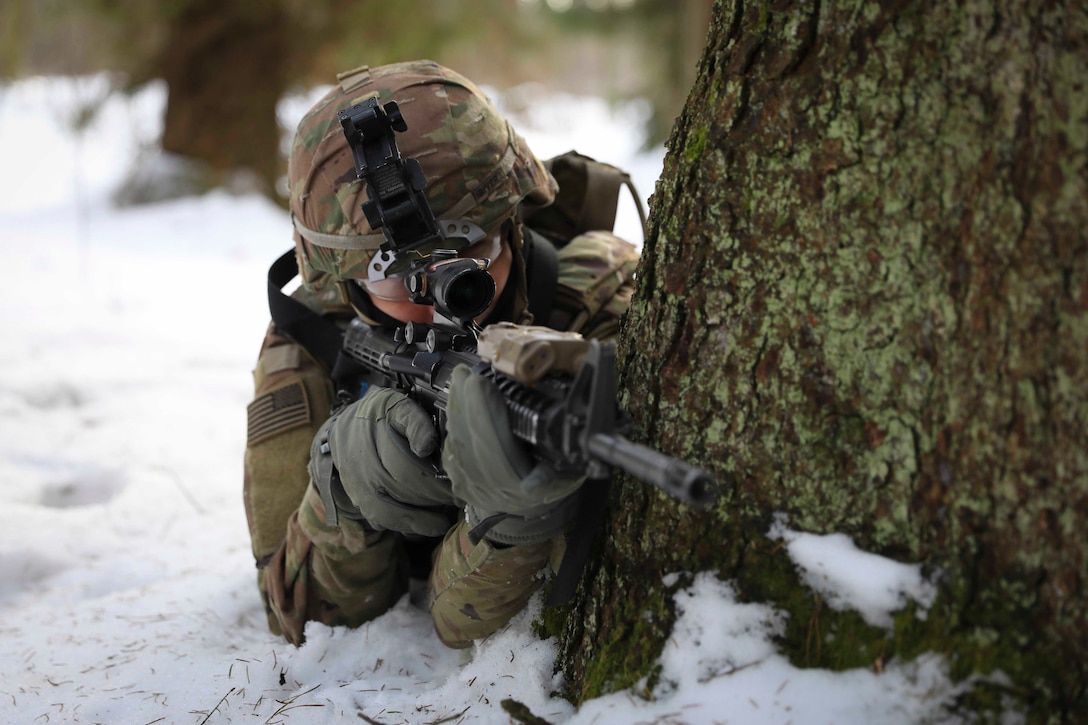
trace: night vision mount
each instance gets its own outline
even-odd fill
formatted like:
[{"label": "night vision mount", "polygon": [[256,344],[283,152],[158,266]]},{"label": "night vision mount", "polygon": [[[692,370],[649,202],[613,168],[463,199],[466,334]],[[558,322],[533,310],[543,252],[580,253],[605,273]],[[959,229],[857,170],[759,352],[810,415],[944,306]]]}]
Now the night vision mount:
[{"label": "night vision mount", "polygon": [[374,282],[397,276],[403,277],[413,303],[434,305],[437,314],[465,330],[473,328],[473,319],[484,311],[495,296],[495,282],[486,270],[491,260],[459,258],[456,252],[486,239],[486,232],[468,220],[437,220],[425,195],[426,179],[418,160],[401,157],[394,133],[407,131],[407,125],[395,100],[381,106],[375,97],[361,103],[338,111],[338,117],[353,154],[357,177],[365,183],[369,200],[361,205],[370,227],[382,232],[384,240],[368,266],[368,280]]}]

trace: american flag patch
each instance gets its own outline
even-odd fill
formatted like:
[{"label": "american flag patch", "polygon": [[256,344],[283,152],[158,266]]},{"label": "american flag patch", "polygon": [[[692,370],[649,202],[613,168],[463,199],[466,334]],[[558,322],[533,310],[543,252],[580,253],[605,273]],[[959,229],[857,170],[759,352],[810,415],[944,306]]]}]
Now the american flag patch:
[{"label": "american flag patch", "polygon": [[272,391],[256,399],[247,407],[248,423],[247,444],[252,446],[278,434],[309,423],[311,419],[310,410],[304,386],[300,381]]}]

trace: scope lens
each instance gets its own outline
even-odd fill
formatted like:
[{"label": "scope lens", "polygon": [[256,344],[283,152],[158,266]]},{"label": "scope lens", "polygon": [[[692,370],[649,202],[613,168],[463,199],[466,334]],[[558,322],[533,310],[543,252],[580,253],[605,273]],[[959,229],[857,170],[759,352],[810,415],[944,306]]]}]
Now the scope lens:
[{"label": "scope lens", "polygon": [[446,265],[435,271],[430,280],[434,298],[438,307],[443,307],[455,318],[473,318],[484,312],[494,297],[496,289],[495,281],[488,272],[477,267],[469,268],[458,265]]}]

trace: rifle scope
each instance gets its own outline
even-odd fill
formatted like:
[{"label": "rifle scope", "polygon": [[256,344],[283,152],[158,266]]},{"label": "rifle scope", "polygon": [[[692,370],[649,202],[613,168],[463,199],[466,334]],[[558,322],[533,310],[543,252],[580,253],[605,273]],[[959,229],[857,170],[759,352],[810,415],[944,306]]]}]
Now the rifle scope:
[{"label": "rifle scope", "polygon": [[471,258],[457,258],[455,250],[436,250],[427,263],[409,272],[406,281],[413,302],[420,304],[431,304],[441,314],[451,319],[471,320],[484,312],[493,300],[496,292],[496,282],[486,270],[491,261]]}]

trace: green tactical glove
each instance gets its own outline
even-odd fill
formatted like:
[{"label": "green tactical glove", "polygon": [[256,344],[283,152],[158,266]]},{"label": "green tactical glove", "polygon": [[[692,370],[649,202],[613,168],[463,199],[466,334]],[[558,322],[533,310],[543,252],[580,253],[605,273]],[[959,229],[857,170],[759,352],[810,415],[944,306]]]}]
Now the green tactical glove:
[{"label": "green tactical glove", "polygon": [[550,464],[536,461],[527,448],[514,437],[503,396],[495,384],[482,376],[473,374],[467,366],[460,366],[453,371],[447,406],[447,435],[442,454],[442,463],[449,476],[454,496],[466,502],[466,518],[473,529],[483,522],[490,526],[484,535],[490,541],[506,544],[529,544],[548,540],[573,518],[577,507],[577,497],[572,495],[585,480],[585,476],[566,476],[558,474]]},{"label": "green tactical glove", "polygon": [[427,458],[437,450],[439,439],[430,416],[416,403],[398,390],[372,387],[367,393],[324,424],[316,435],[311,449],[310,474],[328,509],[331,501],[339,516],[364,520],[370,527],[426,537],[441,537],[456,521],[458,503],[454,499],[448,481],[441,477],[437,465]]}]

